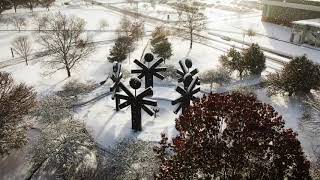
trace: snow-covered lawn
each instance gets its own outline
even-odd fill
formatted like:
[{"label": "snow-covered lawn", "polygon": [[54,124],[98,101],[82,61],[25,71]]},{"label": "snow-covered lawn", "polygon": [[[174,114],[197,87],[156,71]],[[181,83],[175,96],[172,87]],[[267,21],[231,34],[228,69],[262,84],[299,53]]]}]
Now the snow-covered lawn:
[{"label": "snow-covered lawn", "polygon": [[[150,142],[159,140],[161,132],[165,132],[170,136],[174,136],[176,132],[175,127],[175,120],[178,116],[173,113],[174,108],[168,100],[176,98],[179,94],[174,91],[174,86],[155,85],[153,98],[158,100],[160,111],[157,118],[151,117],[144,113],[142,119],[143,131],[137,134],[131,131],[131,116],[130,107],[117,113],[114,110],[114,101],[108,96],[75,109],[75,117],[85,122],[92,133],[97,142],[106,147],[113,144],[119,138],[133,135]],[[0,70],[10,72],[17,81],[33,86],[39,97],[59,91],[67,82],[75,80],[97,84],[105,79],[111,71],[112,64],[108,62],[107,57],[114,42],[108,42],[97,45],[96,50],[92,55],[82,61],[72,72],[72,77],[68,79],[65,71],[61,70],[51,75],[44,75],[49,71],[55,70],[43,63],[44,58],[33,60],[28,67],[23,63],[3,68]],[[273,37],[287,38],[290,30],[286,28],[263,23],[256,24],[261,16],[251,12],[243,15],[228,11],[211,9],[208,11],[209,17],[209,23],[208,32],[213,32],[234,38],[242,40],[242,29],[252,28],[258,32]],[[174,37],[169,37],[173,50],[173,55],[167,63],[179,68],[178,61],[188,58],[193,59],[193,67],[198,68],[202,72],[217,68],[220,64],[218,60],[220,56],[233,45],[241,47],[240,43],[226,41],[214,35],[212,41],[195,43],[193,49],[189,52],[189,41]],[[87,21],[86,30],[98,30],[100,19],[106,19],[109,25],[108,30],[116,30],[123,15],[98,6],[87,5],[81,1],[76,1],[70,6],[63,5],[63,0],[59,2],[50,12],[59,12],[80,17]],[[310,141],[304,137],[304,132],[301,128],[301,118],[304,111],[303,101],[283,96],[267,97],[265,89],[259,89],[254,91],[261,101],[271,104],[286,120],[286,126],[292,128],[302,134],[299,137],[305,150],[310,153]],[[257,36],[252,38],[246,37],[244,41],[257,42],[262,46],[294,55],[301,55],[305,53],[313,60],[319,61],[320,52],[289,44],[272,40],[263,36]],[[23,34],[29,35],[36,44],[35,51],[40,51],[42,47],[36,43],[38,32],[19,32],[10,31],[8,32],[0,32],[0,61],[11,59],[10,42],[16,37]],[[137,67],[132,63],[134,59],[140,59],[143,50],[147,45],[146,52],[150,52],[149,37],[145,37],[136,44],[136,49],[131,55],[131,60],[123,61],[123,68],[128,71]],[[6,18],[14,16],[27,17],[29,22],[26,29],[35,29],[32,18],[36,14],[48,13],[44,9],[36,8],[34,14],[26,10],[19,9],[17,14],[7,10],[1,17]],[[99,87],[92,92],[79,99],[82,103],[109,91],[110,80],[103,86]],[[98,32],[91,31],[94,41],[113,40],[116,36],[115,32]],[[273,61],[267,61],[267,69],[265,73],[279,71],[282,66]],[[145,11],[151,16],[166,18],[163,14],[152,14],[167,9],[166,5],[160,5],[156,11]],[[0,24],[1,29],[14,29],[11,21],[6,24]],[[146,26],[146,30],[152,30],[156,25],[149,22]],[[201,84],[202,88],[207,90],[207,85]],[[248,83],[239,83],[240,88]],[[231,89],[227,87],[221,87],[220,90]],[[128,84],[128,78],[123,81]],[[176,84],[172,82],[164,82],[167,83]],[[120,2],[115,0],[112,2]]]}]

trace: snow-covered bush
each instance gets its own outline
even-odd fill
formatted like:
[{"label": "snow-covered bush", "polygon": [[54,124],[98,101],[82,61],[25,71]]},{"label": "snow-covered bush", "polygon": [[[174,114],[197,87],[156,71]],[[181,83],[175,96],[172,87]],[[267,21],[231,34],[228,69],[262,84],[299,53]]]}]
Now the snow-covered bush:
[{"label": "snow-covered bush", "polygon": [[220,85],[220,86],[231,81],[230,72],[223,68],[219,68],[217,69],[209,70],[201,74],[200,75],[200,80],[201,82],[210,84],[210,89],[212,92],[213,84],[214,83],[216,83]]},{"label": "snow-covered bush", "polygon": [[55,124],[51,124],[42,130],[39,138],[36,144],[31,149],[32,168],[29,174],[30,180],[33,177],[42,177],[40,176],[51,177],[57,179],[93,179],[94,176],[97,169],[97,150],[93,139],[86,129],[84,124],[77,120],[66,120]]},{"label": "snow-covered bush", "polygon": [[79,95],[91,92],[93,90],[96,88],[95,84],[94,84],[91,82],[83,83],[73,80],[74,81],[70,81],[63,86],[62,91],[59,91],[57,94],[62,97],[75,98]]},{"label": "snow-covered bush", "polygon": [[100,176],[106,179],[124,179],[128,180],[143,179],[153,179],[154,174],[158,172],[159,161],[156,157],[153,151],[153,146],[155,145],[151,142],[142,141],[134,138],[125,138],[117,143],[109,150],[106,158],[104,161],[105,163],[104,168],[100,169],[101,173]]},{"label": "snow-covered bush", "polygon": [[179,134],[169,142],[167,137],[163,134],[159,145],[155,149],[161,161],[160,168],[160,172],[156,177],[159,179],[298,179],[310,179],[309,169],[311,163],[306,159],[296,134],[290,129],[284,129],[285,122],[272,106],[259,102],[256,97],[252,96],[244,95],[240,93],[233,93],[231,94],[213,94],[203,97],[182,114],[176,121],[176,128]]},{"label": "snow-covered bush", "polygon": [[61,121],[61,120],[70,119],[72,116],[71,108],[72,104],[73,101],[69,99],[63,98],[59,96],[55,95],[50,95],[52,96],[47,96],[43,98],[39,101],[38,106],[35,110],[33,114],[38,118],[39,122],[44,123],[57,123]]}]

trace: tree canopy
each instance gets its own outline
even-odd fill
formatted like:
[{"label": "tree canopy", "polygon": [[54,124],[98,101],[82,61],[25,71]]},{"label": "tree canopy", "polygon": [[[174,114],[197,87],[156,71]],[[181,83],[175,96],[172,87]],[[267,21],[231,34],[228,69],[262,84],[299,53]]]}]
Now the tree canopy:
[{"label": "tree canopy", "polygon": [[310,179],[309,170],[310,164],[304,155],[296,133],[289,129],[284,128],[285,123],[281,115],[276,112],[272,106],[257,101],[256,97],[252,95],[246,95],[239,93],[233,93],[229,94],[213,94],[205,96],[195,103],[184,113],[176,120],[176,128],[179,134],[169,142],[165,134],[162,134],[162,139],[159,146],[154,148],[162,162],[160,166],[160,173],[155,177],[158,179],[298,179]]}]

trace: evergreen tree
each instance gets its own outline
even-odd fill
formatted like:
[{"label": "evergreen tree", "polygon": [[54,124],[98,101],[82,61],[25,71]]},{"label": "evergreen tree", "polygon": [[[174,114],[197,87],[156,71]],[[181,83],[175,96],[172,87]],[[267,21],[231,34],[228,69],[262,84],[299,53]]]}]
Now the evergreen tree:
[{"label": "evergreen tree", "polygon": [[[159,57],[163,58],[164,60],[168,59],[173,55],[172,52],[171,44],[168,40],[167,36],[168,32],[163,28],[165,27],[160,26],[159,28],[158,26],[152,34],[151,44],[152,46],[151,51]],[[165,61],[164,62],[165,64]]]},{"label": "evergreen tree", "polygon": [[160,26],[156,27],[154,31],[152,33],[151,45],[154,46],[158,43],[162,41],[167,37],[167,33],[168,33],[163,26]]},{"label": "evergreen tree", "polygon": [[280,92],[287,92],[290,96],[294,94],[304,94],[309,93],[311,89],[317,90],[320,89],[320,66],[316,64],[309,60],[305,55],[301,57],[297,57],[284,66],[283,71],[268,75],[266,83],[268,87],[269,93],[274,94]]},{"label": "evergreen tree", "polygon": [[120,62],[124,61],[127,58],[128,54],[128,53],[132,52],[133,46],[133,41],[131,37],[125,36],[119,36],[116,40],[114,45],[112,49],[110,50],[110,54],[108,58],[109,62],[116,62],[114,61]]},{"label": "evergreen tree", "polygon": [[243,55],[243,60],[245,64],[246,68],[248,74],[253,75],[261,75],[262,72],[266,67],[265,63],[266,59],[263,53],[258,44],[252,44],[248,49],[244,50]]},{"label": "evergreen tree", "polygon": [[238,71],[240,79],[242,79],[246,69],[246,66],[244,61],[242,57],[240,52],[238,52],[235,48],[231,48],[227,53],[227,54],[220,57],[220,61],[223,66],[228,69],[232,71]]}]

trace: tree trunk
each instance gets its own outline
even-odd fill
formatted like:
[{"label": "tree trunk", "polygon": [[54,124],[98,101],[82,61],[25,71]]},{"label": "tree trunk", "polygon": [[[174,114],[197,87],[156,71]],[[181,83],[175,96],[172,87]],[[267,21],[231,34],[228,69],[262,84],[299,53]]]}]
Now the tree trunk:
[{"label": "tree trunk", "polygon": [[14,5],[14,10],[16,14],[17,11],[17,7],[18,6]]},{"label": "tree trunk", "polygon": [[66,66],[66,69],[68,77],[71,77],[71,73],[70,68]]},{"label": "tree trunk", "polygon": [[191,30],[190,35],[190,49],[192,49],[193,43],[193,32]]},{"label": "tree trunk", "polygon": [[25,58],[26,65],[28,66],[28,60],[29,59]]}]

